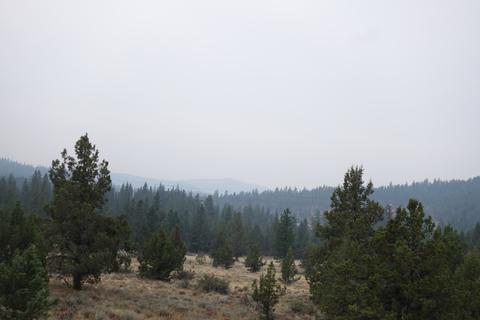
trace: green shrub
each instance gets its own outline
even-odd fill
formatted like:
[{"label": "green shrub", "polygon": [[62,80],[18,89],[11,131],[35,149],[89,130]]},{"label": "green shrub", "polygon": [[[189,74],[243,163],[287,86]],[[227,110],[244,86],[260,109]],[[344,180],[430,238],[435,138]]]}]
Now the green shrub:
[{"label": "green shrub", "polygon": [[249,249],[249,251],[245,261],[245,265],[247,269],[251,272],[255,272],[259,271],[261,267],[265,264],[262,259],[262,258],[259,253],[258,246],[252,245]]},{"label": "green shrub", "polygon": [[290,248],[287,253],[286,257],[282,260],[281,266],[281,270],[282,280],[287,284],[295,280],[295,276],[297,273],[297,271],[294,258],[292,249]]},{"label": "green shrub", "polygon": [[15,255],[11,261],[6,263],[0,263],[0,319],[12,319],[25,320],[41,318],[46,314],[48,297],[48,277],[41,259],[35,246],[31,246],[22,253]]},{"label": "green shrub", "polygon": [[186,252],[184,244],[180,241],[176,232],[173,233],[171,239],[167,239],[162,229],[159,230],[159,231],[148,239],[144,245],[141,251],[138,259],[140,264],[139,270],[141,276],[163,280],[168,279],[172,271],[177,270],[182,270]]},{"label": "green shrub", "polygon": [[213,275],[204,274],[199,280],[198,279],[197,286],[198,288],[206,292],[215,292],[223,294],[228,294],[229,288],[229,282],[226,280],[217,277]]},{"label": "green shrub", "polygon": [[273,319],[274,306],[279,302],[279,298],[285,293],[285,288],[276,283],[275,274],[275,268],[273,262],[271,262],[267,270],[267,273],[261,275],[258,284],[256,279],[253,281],[252,286],[253,292],[252,297],[254,301],[261,305],[263,314],[262,315],[264,319]]}]

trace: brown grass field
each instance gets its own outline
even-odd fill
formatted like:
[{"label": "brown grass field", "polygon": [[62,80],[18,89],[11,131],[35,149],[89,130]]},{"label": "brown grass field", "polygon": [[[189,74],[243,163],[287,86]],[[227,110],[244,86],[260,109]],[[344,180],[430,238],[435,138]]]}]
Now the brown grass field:
[{"label": "brown grass field", "polygon": [[[252,273],[245,269],[242,258],[229,269],[212,267],[210,259],[204,264],[197,263],[194,255],[188,255],[183,270],[193,271],[196,275],[186,288],[184,281],[176,279],[168,281],[159,281],[140,278],[136,272],[137,266],[135,260],[132,264],[133,271],[129,273],[119,273],[103,275],[100,283],[87,285],[80,291],[75,291],[60,280],[52,278],[50,283],[51,305],[48,316],[49,319],[110,319],[114,320],[165,319],[259,319],[259,310],[251,298],[251,284],[253,280],[259,278],[260,272]],[[313,307],[309,301],[309,294],[308,285],[303,275],[299,275],[300,279],[288,285],[286,294],[281,299],[275,310],[276,319],[315,319],[314,315],[307,314],[313,312]],[[213,274],[230,282],[228,296],[216,293],[206,293],[195,287],[196,281],[203,274]],[[277,277],[281,276],[279,263],[275,262]],[[265,259],[268,263],[271,259]],[[266,269],[264,265],[262,272]]]}]

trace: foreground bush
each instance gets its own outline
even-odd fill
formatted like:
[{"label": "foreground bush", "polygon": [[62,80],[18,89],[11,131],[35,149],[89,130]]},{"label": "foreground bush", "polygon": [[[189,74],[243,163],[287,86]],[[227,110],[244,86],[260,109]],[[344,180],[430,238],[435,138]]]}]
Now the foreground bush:
[{"label": "foreground bush", "polygon": [[11,262],[5,262],[0,264],[0,319],[12,319],[25,320],[41,318],[46,314],[47,310],[48,286],[48,278],[44,266],[35,246],[31,246],[21,254],[14,256]]},{"label": "foreground bush", "polygon": [[285,288],[280,285],[276,283],[275,274],[275,268],[273,262],[271,262],[267,270],[267,273],[260,276],[258,285],[256,279],[252,284],[253,293],[252,296],[253,300],[259,304],[262,308],[262,315],[264,319],[273,319],[274,306],[279,302],[279,298],[285,293]]},{"label": "foreground bush", "polygon": [[226,280],[224,280],[213,275],[209,275],[205,274],[198,280],[197,285],[198,288],[206,292],[215,292],[223,294],[228,294],[229,288],[229,282]]}]

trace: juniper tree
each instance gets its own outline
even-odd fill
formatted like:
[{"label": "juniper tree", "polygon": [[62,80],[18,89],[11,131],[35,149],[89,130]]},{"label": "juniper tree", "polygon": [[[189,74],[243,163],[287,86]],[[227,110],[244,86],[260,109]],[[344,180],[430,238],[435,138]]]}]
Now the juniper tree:
[{"label": "juniper tree", "polygon": [[139,270],[141,276],[160,280],[164,280],[168,279],[172,271],[182,269],[185,258],[186,250],[183,243],[179,237],[179,233],[177,232],[172,233],[171,237],[167,238],[162,227],[157,232],[152,235],[146,240],[139,253],[138,259],[140,264]]},{"label": "juniper tree", "polygon": [[211,255],[213,259],[213,267],[222,266],[225,268],[229,268],[234,264],[233,252],[230,244],[228,239],[227,239],[223,230],[219,230],[216,237]]},{"label": "juniper tree", "polygon": [[259,249],[257,245],[252,244],[249,248],[247,256],[245,260],[245,265],[247,269],[251,272],[256,272],[260,270],[260,269],[264,264],[262,257],[259,252]]},{"label": "juniper tree", "polygon": [[253,291],[252,296],[253,300],[261,306],[262,310],[262,317],[265,319],[273,319],[274,306],[279,302],[279,298],[285,293],[285,288],[276,282],[275,275],[275,268],[272,260],[269,265],[266,273],[261,275],[259,281],[255,280],[253,281],[252,286]]},{"label": "juniper tree", "polygon": [[294,232],[295,224],[295,219],[288,207],[279,217],[275,226],[275,237],[274,242],[275,252],[276,256],[281,258],[285,257],[289,248],[294,246],[295,236]]},{"label": "juniper tree", "polygon": [[380,221],[383,214],[383,210],[378,203],[370,199],[373,189],[372,183],[365,184],[363,180],[363,168],[353,167],[345,174],[343,185],[337,188],[332,194],[330,210],[324,213],[325,223],[317,226],[316,233],[322,243],[312,250],[312,259],[308,262],[307,275],[313,300],[318,304],[327,317],[338,317],[342,319],[357,319],[361,318],[376,319],[382,319],[382,306],[375,286],[378,282],[376,275],[378,265],[374,259],[375,255],[372,243],[375,224]]},{"label": "juniper tree", "polygon": [[38,318],[44,315],[47,309],[48,286],[48,279],[45,267],[45,249],[39,236],[39,232],[36,226],[38,224],[34,216],[26,217],[18,202],[10,214],[0,212],[0,319],[29,319]]},{"label": "juniper tree", "polygon": [[48,295],[48,278],[41,255],[34,245],[23,251],[16,251],[16,255],[10,261],[0,263],[0,319],[13,319],[26,320],[42,318],[46,314],[48,307],[47,301]]},{"label": "juniper tree", "polygon": [[[385,317],[416,319],[452,319],[458,317],[458,295],[457,284],[462,283],[461,279],[455,279],[454,274],[463,261],[463,247],[456,232],[451,227],[437,228],[430,217],[425,215],[423,205],[415,200],[410,200],[406,208],[398,208],[395,217],[389,221],[385,227],[378,230],[375,241],[377,268],[377,277],[383,284],[378,293],[385,310]],[[461,311],[468,313],[468,306]],[[473,295],[475,290],[471,290]]]},{"label": "juniper tree", "polygon": [[99,161],[99,152],[89,139],[86,133],[75,144],[75,157],[69,155],[65,149],[61,153],[61,159],[53,160],[49,175],[54,187],[54,198],[47,210],[51,221],[49,231],[51,247],[50,264],[54,271],[63,276],[71,276],[73,281],[73,288],[79,290],[85,281],[99,281],[101,273],[111,271],[115,253],[112,247],[119,233],[111,227],[115,224],[112,218],[102,216],[100,213],[105,202],[105,196],[111,187],[110,173],[107,160]]},{"label": "juniper tree", "polygon": [[240,212],[234,212],[231,225],[231,231],[232,247],[233,255],[236,260],[245,253],[245,232],[242,217]]},{"label": "juniper tree", "polygon": [[286,258],[282,259],[281,266],[281,270],[282,280],[287,284],[293,281],[297,273],[297,271],[294,258],[292,249],[290,248],[287,253]]}]

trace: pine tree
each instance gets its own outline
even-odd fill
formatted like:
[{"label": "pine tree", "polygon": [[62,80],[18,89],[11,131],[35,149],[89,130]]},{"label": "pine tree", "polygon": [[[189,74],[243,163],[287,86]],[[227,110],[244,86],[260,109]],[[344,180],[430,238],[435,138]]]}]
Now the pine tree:
[{"label": "pine tree", "polygon": [[179,237],[179,233],[174,232],[170,238],[170,239],[166,237],[162,227],[159,231],[152,235],[145,243],[141,249],[138,259],[140,264],[139,271],[142,276],[159,280],[164,280],[168,279],[172,271],[182,269],[185,258],[186,251],[183,243]]},{"label": "pine tree", "polygon": [[110,172],[106,161],[99,162],[99,153],[86,134],[75,143],[75,152],[76,158],[68,155],[65,149],[61,154],[61,160],[53,160],[49,175],[54,187],[54,198],[48,209],[48,213],[51,219],[49,230],[52,253],[50,257],[51,267],[62,276],[72,276],[74,289],[80,290],[84,281],[99,281],[101,273],[110,271],[116,252],[112,252],[112,235],[116,233],[111,231],[111,218],[103,217],[99,213],[105,203],[105,195],[111,188]]},{"label": "pine tree", "polygon": [[295,257],[300,258],[298,259],[304,260],[304,259],[306,255],[306,250],[310,241],[310,228],[309,230],[307,219],[303,219],[305,220],[302,220],[298,228],[297,227],[297,231],[295,239]]},{"label": "pine tree", "polygon": [[237,261],[240,256],[245,255],[245,232],[241,214],[242,213],[236,212],[233,216],[231,228],[231,233],[232,245],[233,255]]},{"label": "pine tree", "polygon": [[205,210],[205,208],[202,204],[194,214],[192,221],[191,240],[191,250],[194,252],[208,252],[210,245],[210,231]]},{"label": "pine tree", "polygon": [[373,191],[373,186],[371,182],[365,185],[363,181],[363,169],[352,167],[345,175],[343,184],[334,191],[331,198],[331,209],[324,213],[325,223],[317,226],[316,232],[322,242],[317,248],[313,250],[314,254],[308,263],[307,274],[313,301],[318,304],[327,317],[337,317],[343,319],[383,319],[383,309],[377,290],[378,281],[376,277],[378,264],[375,260],[375,254],[372,242],[374,234],[374,225],[382,218],[383,210],[380,205],[369,198]]},{"label": "pine tree", "polygon": [[186,246],[181,237],[180,226],[176,225],[172,232],[171,237],[171,241],[175,250],[175,261],[174,263],[176,267],[176,270],[179,271],[183,270],[183,265],[185,261],[185,256],[187,252]]},{"label": "pine tree", "polygon": [[252,244],[249,248],[249,250],[247,256],[245,260],[245,265],[247,269],[251,272],[255,272],[259,271],[264,264],[262,257],[259,252],[259,249],[257,245]]},{"label": "pine tree", "polygon": [[276,282],[275,275],[275,269],[274,265],[272,261],[268,267],[266,274],[262,274],[257,285],[257,280],[254,280],[252,284],[253,293],[252,296],[253,300],[259,304],[262,308],[262,317],[265,319],[273,319],[274,306],[279,302],[279,298],[285,293],[285,288]]},{"label": "pine tree", "polygon": [[225,268],[229,268],[234,264],[233,252],[230,244],[228,240],[225,235],[225,231],[221,230],[217,233],[216,239],[214,243],[213,250],[211,253],[213,260],[213,267],[222,266]]},{"label": "pine tree", "polygon": [[46,314],[48,307],[47,301],[48,295],[48,277],[42,262],[42,258],[34,245],[22,252],[18,251],[11,261],[0,263],[0,319],[13,319],[26,320],[42,318]]},{"label": "pine tree", "polygon": [[289,248],[294,246],[295,237],[294,235],[295,219],[289,209],[287,208],[280,216],[276,225],[275,230],[275,248],[276,256],[281,258],[285,257]]},{"label": "pine tree", "polygon": [[463,250],[458,236],[454,230],[449,227],[443,228],[436,228],[431,218],[426,216],[422,204],[415,200],[410,200],[407,208],[399,208],[394,218],[387,223],[386,227],[379,230],[376,236],[376,249],[377,263],[380,267],[377,278],[382,280],[384,284],[379,294],[388,316],[396,318],[421,319],[429,318],[440,319],[452,319],[456,317],[458,308],[455,289],[456,285],[453,275],[462,262],[463,256]]},{"label": "pine tree", "polygon": [[33,216],[25,217],[24,213],[18,201],[16,205],[12,210],[10,214],[4,214],[0,215],[0,263],[10,261],[16,253],[24,251],[33,244],[39,245],[38,232],[35,226],[34,218]]},{"label": "pine tree", "polygon": [[290,248],[287,253],[286,258],[282,259],[281,266],[281,271],[282,279],[286,284],[290,283],[294,280],[296,275],[298,271],[297,271],[294,258],[292,249]]}]

